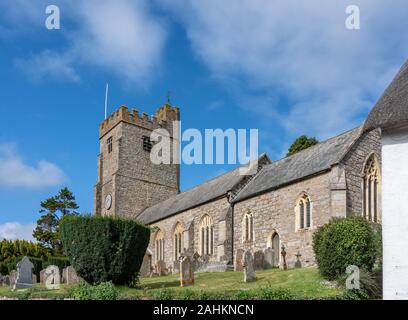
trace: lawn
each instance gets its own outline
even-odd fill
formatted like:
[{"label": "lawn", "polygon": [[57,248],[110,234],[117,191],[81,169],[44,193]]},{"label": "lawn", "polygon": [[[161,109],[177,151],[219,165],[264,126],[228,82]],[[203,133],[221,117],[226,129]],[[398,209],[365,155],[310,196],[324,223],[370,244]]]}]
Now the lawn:
[{"label": "lawn", "polygon": [[[264,287],[278,290],[283,289],[289,291],[291,295],[297,299],[324,299],[339,296],[343,290],[327,287],[321,284],[322,279],[316,268],[302,268],[300,269],[292,269],[285,271],[278,269],[272,269],[256,272],[257,280],[247,284],[243,280],[243,272],[203,273],[195,274],[195,285],[184,288],[180,287],[179,276],[175,275],[159,277],[145,278],[141,279],[138,288],[129,288],[125,286],[117,286],[122,298],[130,299],[134,298],[143,299],[149,299],[161,297],[166,298],[161,293],[170,291],[177,297],[185,292],[201,294],[195,297],[218,297],[222,298],[225,293],[234,293],[245,292],[249,293]],[[30,290],[29,298],[42,298],[55,299],[68,297],[69,287],[64,285],[58,290],[53,291],[45,289],[43,285],[37,285]],[[13,297],[23,299],[28,297],[28,293],[24,291],[18,291],[14,292],[5,287],[0,287],[0,296]]]}]

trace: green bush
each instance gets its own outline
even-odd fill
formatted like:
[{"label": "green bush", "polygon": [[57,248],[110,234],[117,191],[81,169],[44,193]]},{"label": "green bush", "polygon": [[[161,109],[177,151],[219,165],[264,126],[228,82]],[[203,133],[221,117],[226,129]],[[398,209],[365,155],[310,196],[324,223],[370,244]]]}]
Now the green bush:
[{"label": "green bush", "polygon": [[381,271],[377,270],[376,272],[368,272],[364,270],[360,270],[359,281],[360,289],[347,289],[345,287],[346,281],[348,275],[345,275],[339,278],[338,282],[345,288],[345,292],[344,293],[342,299],[347,300],[359,300],[378,299],[382,299],[382,280]]},{"label": "green bush", "polygon": [[119,291],[115,287],[112,282],[103,282],[98,285],[94,286],[90,285],[84,281],[81,281],[79,284],[71,288],[70,293],[70,297],[76,300],[117,300],[119,296]]},{"label": "green bush", "polygon": [[158,290],[153,293],[153,298],[156,300],[173,300],[175,294],[172,289],[164,288]]},{"label": "green bush", "polygon": [[48,260],[43,262],[42,264],[42,268],[45,269],[49,266],[52,265],[54,265],[58,267],[61,273],[62,273],[63,269],[71,265],[70,264],[69,259],[66,257],[48,257]]},{"label": "green bush", "polygon": [[60,223],[60,233],[63,246],[72,265],[75,269],[78,275],[90,283],[96,284],[102,282],[111,281],[115,284],[128,284],[134,280],[141,266],[146,249],[148,245],[150,234],[149,228],[133,220],[110,217],[72,216],[65,216]]},{"label": "green bush", "polygon": [[273,288],[270,286],[264,286],[262,287],[261,287],[257,290],[256,299],[261,300],[290,300],[294,299],[294,297],[291,292],[290,290],[281,288]]},{"label": "green bush", "polygon": [[323,277],[329,280],[333,280],[344,274],[348,265],[355,265],[370,272],[378,256],[378,235],[376,235],[372,226],[364,218],[358,217],[351,217],[349,218],[338,218],[334,219],[329,223],[319,228],[313,235],[313,247],[319,270]]}]

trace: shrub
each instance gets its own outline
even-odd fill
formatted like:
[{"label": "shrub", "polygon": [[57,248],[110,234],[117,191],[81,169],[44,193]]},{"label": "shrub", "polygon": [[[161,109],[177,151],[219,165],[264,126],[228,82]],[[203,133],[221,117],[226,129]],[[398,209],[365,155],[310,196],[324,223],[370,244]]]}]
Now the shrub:
[{"label": "shrub", "polygon": [[[360,270],[360,277],[359,281],[360,289],[346,289],[344,294],[342,298],[346,300],[357,300],[378,299],[382,299],[382,277],[378,276],[377,272],[368,272],[364,270]],[[345,287],[346,280],[348,275],[345,275],[339,278],[339,284]]]},{"label": "shrub", "polygon": [[157,290],[153,294],[153,298],[156,300],[171,300],[173,299],[175,294],[174,293],[171,289],[165,288]]},{"label": "shrub", "polygon": [[111,281],[116,284],[128,284],[136,277],[142,263],[144,255],[148,245],[150,234],[150,229],[136,221],[118,218],[110,217],[72,216],[65,216],[60,223],[60,231],[62,242],[71,263],[79,275],[88,282],[96,284],[102,282]]},{"label": "shrub", "polygon": [[70,297],[76,300],[117,300],[119,296],[119,292],[115,287],[112,282],[103,282],[98,285],[94,286],[90,285],[84,281],[81,281],[79,284],[71,288],[70,293]]},{"label": "shrub", "polygon": [[51,265],[54,265],[58,267],[61,273],[62,273],[63,269],[71,265],[70,264],[69,259],[66,257],[48,257],[48,260],[43,262],[42,264],[42,268],[44,269]]},{"label": "shrub", "polygon": [[333,280],[344,274],[348,265],[356,265],[361,269],[365,269],[371,271],[377,258],[378,250],[378,240],[371,225],[364,218],[358,217],[351,217],[349,218],[338,218],[334,219],[329,223],[319,228],[313,235],[313,247],[319,270],[323,277],[329,280]]},{"label": "shrub", "polygon": [[294,297],[291,292],[290,290],[281,288],[273,288],[270,286],[263,286],[258,289],[256,294],[256,298],[260,300],[290,300],[294,299]]}]

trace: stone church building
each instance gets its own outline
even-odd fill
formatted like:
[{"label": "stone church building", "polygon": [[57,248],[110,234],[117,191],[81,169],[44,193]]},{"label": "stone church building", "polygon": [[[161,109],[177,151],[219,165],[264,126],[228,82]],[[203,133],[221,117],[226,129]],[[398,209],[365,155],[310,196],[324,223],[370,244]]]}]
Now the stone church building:
[{"label": "stone church building", "polygon": [[[381,146],[379,129],[363,131],[363,125],[338,135],[300,152],[276,161],[271,160],[265,153],[260,156],[257,172],[250,176],[241,175],[238,168],[203,183],[189,190],[180,193],[180,175],[179,164],[153,164],[150,160],[150,153],[153,143],[150,139],[151,131],[157,128],[164,128],[168,130],[174,143],[172,121],[180,119],[180,110],[166,103],[152,117],[123,106],[100,124],[100,152],[98,158],[98,180],[94,190],[95,214],[134,218],[152,227],[151,238],[141,271],[141,275],[147,275],[154,269],[159,267],[169,272],[178,272],[179,258],[182,253],[190,254],[198,261],[197,268],[203,271],[221,271],[234,268],[240,270],[243,251],[249,249],[253,251],[258,268],[282,265],[281,248],[285,247],[287,267],[315,265],[312,245],[312,236],[314,231],[334,217],[362,216],[373,222],[381,223]],[[272,253],[268,262],[262,261],[265,250]]]}]

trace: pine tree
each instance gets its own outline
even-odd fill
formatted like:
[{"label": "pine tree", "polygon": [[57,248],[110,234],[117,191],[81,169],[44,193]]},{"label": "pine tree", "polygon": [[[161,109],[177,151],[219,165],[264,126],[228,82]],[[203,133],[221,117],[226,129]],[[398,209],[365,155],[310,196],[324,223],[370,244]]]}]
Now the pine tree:
[{"label": "pine tree", "polygon": [[62,246],[59,234],[58,226],[61,218],[66,215],[75,215],[79,214],[75,211],[79,208],[76,202],[73,193],[66,187],[59,191],[58,195],[49,198],[40,203],[42,209],[38,212],[42,215],[37,221],[37,226],[33,233],[34,238],[45,248],[50,249],[56,254],[62,254]]}]

